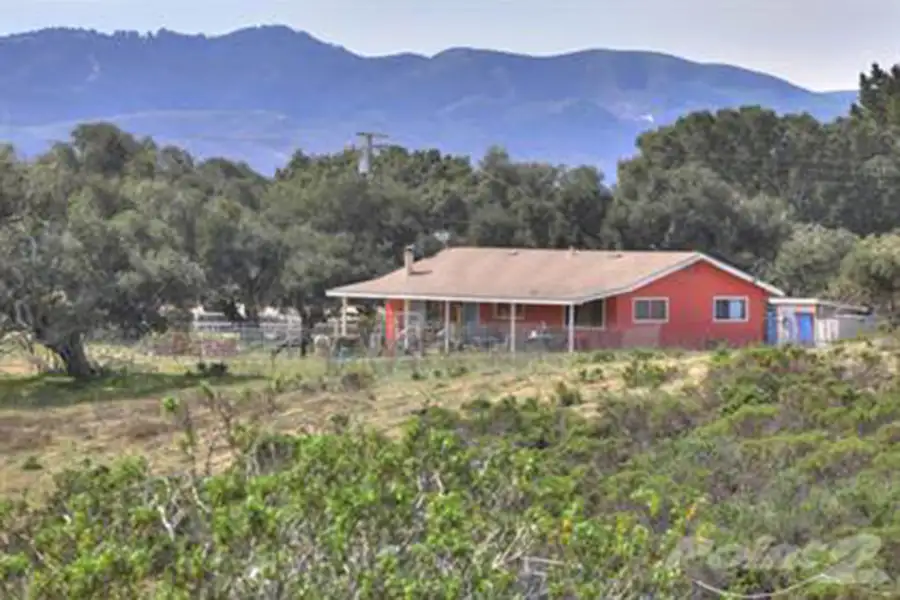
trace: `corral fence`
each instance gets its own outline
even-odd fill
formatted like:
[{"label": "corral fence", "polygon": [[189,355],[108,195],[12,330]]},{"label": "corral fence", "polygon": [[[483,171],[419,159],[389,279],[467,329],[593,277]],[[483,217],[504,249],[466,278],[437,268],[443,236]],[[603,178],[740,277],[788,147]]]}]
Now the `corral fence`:
[{"label": "corral fence", "polygon": [[[323,324],[308,329],[286,324],[261,328],[243,324],[219,323],[213,326],[208,324],[185,331],[170,331],[163,334],[130,339],[112,332],[92,338],[89,349],[93,358],[108,366],[150,366],[159,369],[181,368],[187,371],[195,371],[201,362],[209,366],[219,362],[227,363],[234,372],[267,374],[282,372],[287,377],[302,373],[303,377],[354,372],[383,376],[423,373],[444,373],[485,372],[498,369],[527,368],[531,372],[544,364],[555,364],[560,360],[568,360],[567,353],[556,352],[530,342],[522,344],[529,352],[512,353],[501,345],[471,344],[457,347],[447,356],[440,347],[433,346],[419,350],[411,346],[409,350],[384,344],[383,331],[348,327],[346,337],[335,332],[334,324]],[[307,339],[306,349],[301,348],[301,339]]]},{"label": "corral fence", "polygon": [[264,352],[271,352],[283,347],[288,348],[301,347],[301,342],[309,332],[305,331],[301,322],[267,323],[256,325],[223,321],[197,323],[188,330],[168,332],[162,335],[150,337],[143,342],[148,354],[160,356],[189,356],[204,360],[211,360],[230,357],[245,353]]},{"label": "corral fence", "polygon": [[160,356],[188,356],[206,360],[229,357],[245,354],[266,353],[289,356],[297,354],[305,355],[309,353],[327,354],[339,347],[342,338],[364,338],[366,342],[378,339],[354,323],[348,327],[346,335],[341,335],[340,326],[335,322],[318,323],[308,327],[299,321],[263,323],[259,325],[221,321],[195,322],[190,329],[169,332],[144,339],[140,342],[148,354]]},{"label": "corral fence", "polygon": [[[515,327],[486,325],[462,327],[452,326],[446,332],[442,324],[413,318],[408,321],[409,328],[399,327],[389,333],[381,324],[368,328],[353,324],[342,333],[339,324],[323,323],[307,328],[300,323],[280,323],[255,326],[238,323],[221,322],[197,324],[189,330],[168,332],[162,335],[150,336],[134,343],[132,348],[150,356],[188,357],[198,360],[208,361],[261,353],[286,357],[314,355],[337,359],[417,356],[443,354],[546,354],[566,352],[569,348],[569,333],[567,329],[524,325]],[[597,328],[577,327],[574,333],[574,348],[579,351],[608,348],[658,347],[659,326],[650,326],[635,330],[612,332]]]},{"label": "corral fence", "polygon": [[419,314],[396,318],[392,331],[386,331],[383,326],[372,332],[376,339],[367,345],[389,355],[470,352],[535,353],[580,352],[600,350],[678,348],[688,350],[709,350],[725,347],[739,347],[762,342],[774,345],[789,344],[813,347],[827,345],[844,340],[850,340],[876,332],[878,320],[871,315],[835,314],[817,317],[808,324],[798,315],[788,319],[768,314],[762,322],[726,324],[699,323],[692,327],[673,328],[660,324],[634,324],[626,328],[614,328],[575,326],[571,332],[568,327],[515,323],[467,324],[463,325],[424,320]]},{"label": "corral fence", "polygon": [[[407,318],[396,318],[393,330],[385,330],[384,321],[367,328],[356,323],[350,325],[342,332],[339,323],[329,322],[305,328],[301,322],[265,323],[259,326],[227,322],[208,322],[195,324],[190,330],[169,332],[163,335],[143,338],[131,346],[144,355],[176,357],[209,362],[243,356],[294,358],[312,355],[338,361],[357,358],[402,358],[458,354],[535,356],[567,353],[571,347],[576,353],[603,350],[673,348],[704,350],[728,346],[746,345],[747,339],[722,337],[722,328],[708,333],[701,328],[682,332],[674,332],[658,324],[637,325],[624,329],[576,326],[571,333],[567,327],[554,327],[543,324],[452,324],[447,328],[444,322],[427,320],[412,314]],[[873,321],[846,314],[816,321],[810,334],[797,323],[773,322],[771,315],[765,324],[767,343],[817,346],[855,337],[873,330]]]}]

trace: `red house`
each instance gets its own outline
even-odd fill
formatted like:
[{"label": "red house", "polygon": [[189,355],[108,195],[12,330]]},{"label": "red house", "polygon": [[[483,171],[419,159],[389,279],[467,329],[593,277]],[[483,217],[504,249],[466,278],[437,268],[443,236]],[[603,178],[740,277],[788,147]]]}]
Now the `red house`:
[{"label": "red house", "polygon": [[[385,301],[385,338],[390,343],[425,324],[455,332],[490,332],[514,350],[532,339],[556,336],[568,350],[628,347],[669,347],[702,348],[713,344],[748,345],[764,341],[768,299],[785,293],[736,268],[698,252],[639,251],[635,252],[458,247],[446,249],[432,257],[415,262],[411,249],[406,252],[404,267],[378,278],[329,290],[328,297]],[[443,337],[449,349],[450,335]]]}]

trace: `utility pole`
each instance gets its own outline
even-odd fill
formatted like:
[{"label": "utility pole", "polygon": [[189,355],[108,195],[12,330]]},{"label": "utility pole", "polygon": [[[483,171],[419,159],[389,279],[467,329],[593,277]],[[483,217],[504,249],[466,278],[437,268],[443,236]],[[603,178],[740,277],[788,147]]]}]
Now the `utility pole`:
[{"label": "utility pole", "polygon": [[368,177],[370,171],[372,166],[375,150],[383,145],[375,142],[378,139],[385,139],[389,136],[385,134],[372,132],[360,132],[356,134],[362,141],[361,156],[359,164],[359,173],[364,177]]}]

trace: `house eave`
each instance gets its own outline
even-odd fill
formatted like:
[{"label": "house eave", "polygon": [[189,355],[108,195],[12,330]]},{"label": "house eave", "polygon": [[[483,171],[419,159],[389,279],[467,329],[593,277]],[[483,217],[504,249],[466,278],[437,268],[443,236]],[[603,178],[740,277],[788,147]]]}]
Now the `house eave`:
[{"label": "house eave", "polygon": [[326,292],[326,297],[366,300],[396,300],[473,303],[538,305],[567,306],[580,303],[577,298],[525,297],[510,297],[467,295],[416,294],[401,291],[391,292],[360,292],[349,290],[334,289]]}]

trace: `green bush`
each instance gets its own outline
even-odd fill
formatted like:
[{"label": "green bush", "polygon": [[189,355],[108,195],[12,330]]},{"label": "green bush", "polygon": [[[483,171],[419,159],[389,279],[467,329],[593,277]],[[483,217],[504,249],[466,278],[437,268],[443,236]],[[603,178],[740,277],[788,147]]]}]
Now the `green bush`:
[{"label": "green bush", "polygon": [[[481,437],[475,427],[453,432],[467,417],[439,422],[429,410],[428,416],[410,422],[402,439],[392,440],[368,430],[297,438],[269,437],[240,452],[241,462],[224,474],[204,477],[152,475],[144,462],[127,460],[108,468],[88,464],[59,475],[55,493],[42,508],[15,506],[5,509],[0,574],[6,593],[37,598],[264,597],[277,587],[287,597],[357,597],[455,598],[481,594],[494,597],[535,596],[542,588],[580,597],[600,597],[621,588],[676,594],[687,589],[676,567],[664,567],[661,560],[686,531],[684,505],[663,501],[649,488],[637,490],[632,502],[644,512],[608,513],[585,501],[579,464],[501,438]],[[653,532],[643,518],[666,519],[672,525],[664,532]],[[561,418],[557,408],[526,416],[536,422]],[[495,414],[511,416],[517,408],[509,402]],[[556,439],[563,457],[568,440]]]},{"label": "green bush", "polygon": [[[41,503],[8,501],[0,507],[0,595],[12,598],[373,598],[672,598],[778,594],[785,597],[842,599],[899,596],[875,577],[900,577],[900,396],[887,363],[846,351],[825,354],[787,348],[717,353],[708,380],[689,392],[662,392],[655,356],[636,356],[628,366],[637,389],[585,401],[577,383],[559,383],[551,398],[476,398],[457,411],[426,405],[394,436],[355,426],[348,417],[334,417],[330,432],[302,436],[272,435],[235,419],[233,401],[207,388],[202,400],[221,418],[233,460],[226,472],[208,473],[187,404],[170,398],[163,404],[184,430],[185,469],[163,476],[135,458],[108,465],[83,464],[58,474],[52,495]],[[365,369],[343,372],[360,380],[340,382],[344,392],[366,387],[372,380]]]},{"label": "green bush", "polygon": [[656,389],[660,387],[667,382],[674,378],[677,370],[671,366],[663,365],[652,362],[652,356],[636,355],[625,367],[622,374],[623,381],[626,387],[631,388],[638,388],[645,387]]}]

